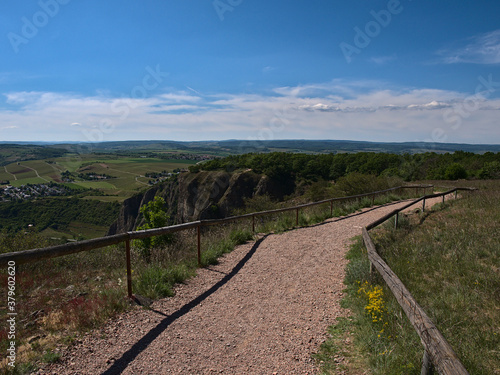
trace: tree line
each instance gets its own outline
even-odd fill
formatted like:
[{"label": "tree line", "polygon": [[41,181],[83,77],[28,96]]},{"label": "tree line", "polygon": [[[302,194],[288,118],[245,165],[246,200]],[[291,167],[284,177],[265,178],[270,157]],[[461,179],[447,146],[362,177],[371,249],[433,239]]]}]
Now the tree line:
[{"label": "tree line", "polygon": [[188,167],[191,172],[221,170],[251,169],[257,173],[263,173],[274,179],[284,181],[291,179],[315,181],[322,180],[336,180],[351,173],[371,174],[377,176],[398,177],[406,181],[425,180],[489,179],[495,179],[500,178],[500,153],[487,152],[483,154],[478,154],[470,152],[457,151],[453,153],[440,154],[431,152],[412,154],[373,153],[369,152],[328,154],[311,154],[278,152],[264,153],[253,153],[231,156],[215,159]]}]

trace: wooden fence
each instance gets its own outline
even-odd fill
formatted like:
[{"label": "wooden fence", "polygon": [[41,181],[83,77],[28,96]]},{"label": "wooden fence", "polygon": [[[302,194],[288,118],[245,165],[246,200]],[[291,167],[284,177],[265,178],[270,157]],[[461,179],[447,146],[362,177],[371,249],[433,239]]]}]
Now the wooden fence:
[{"label": "wooden fence", "polygon": [[377,252],[374,244],[368,232],[369,230],[374,228],[394,216],[395,218],[395,225],[397,228],[398,222],[398,216],[400,212],[412,206],[422,202],[422,210],[425,211],[425,201],[428,199],[442,196],[444,203],[445,196],[454,193],[456,198],[458,191],[472,191],[475,189],[461,188],[457,188],[441,193],[426,195],[410,203],[399,209],[395,210],[365,227],[362,230],[363,238],[372,267],[375,267],[382,277],[409,319],[419,336],[424,347],[424,353],[423,364],[421,374],[423,375],[432,373],[432,367],[434,366],[440,374],[449,375],[460,375],[468,373],[449,344],[430,319],[397,276],[384,261]]},{"label": "wooden fence", "polygon": [[204,220],[197,221],[165,227],[145,230],[127,232],[110,236],[42,248],[0,254],[0,267],[6,266],[11,262],[18,264],[30,263],[45,259],[53,258],[104,247],[125,242],[127,275],[127,283],[128,297],[133,300],[131,270],[131,253],[130,241],[162,235],[190,229],[196,228],[197,232],[197,240],[198,264],[201,265],[201,227],[208,226],[218,225],[234,221],[248,219],[252,218],[252,229],[255,233],[255,218],[262,216],[291,211],[296,211],[296,225],[299,225],[299,211],[304,208],[324,204],[330,204],[330,208],[331,216],[333,216],[333,206],[335,202],[351,200],[360,200],[367,197],[371,198],[373,204],[376,196],[406,189],[415,189],[417,195],[420,190],[425,191],[429,188],[433,188],[433,185],[415,185],[413,186],[401,186],[379,191],[347,197],[334,198],[292,207],[259,212],[225,218],[224,219]]},{"label": "wooden fence", "polygon": [[115,235],[43,248],[0,254],[0,267],[13,263],[17,264],[32,263],[43,259],[47,259],[100,248],[125,242],[127,273],[127,281],[128,297],[134,299],[132,292],[131,261],[131,252],[130,241],[138,239],[147,238],[197,228],[197,238],[198,263],[201,264],[201,227],[217,225],[239,220],[252,219],[252,229],[255,233],[255,221],[256,217],[291,211],[296,211],[296,225],[299,225],[299,211],[304,208],[325,204],[329,204],[331,216],[333,216],[333,207],[335,202],[354,200],[360,200],[364,198],[371,198],[373,204],[376,196],[408,189],[415,189],[416,196],[421,189],[425,195],[420,198],[415,200],[375,221],[363,229],[363,237],[371,264],[375,267],[382,276],[410,320],[420,337],[424,348],[424,362],[422,374],[428,373],[431,362],[437,368],[440,374],[468,374],[451,347],[399,279],[378,254],[370,237],[368,231],[394,216],[396,224],[399,212],[421,202],[424,211],[426,199],[443,196],[443,202],[446,195],[455,193],[455,198],[458,191],[471,191],[475,189],[457,188],[441,193],[426,195],[426,190],[434,185],[415,185],[411,186],[401,186],[379,191],[347,197],[334,198],[287,208],[259,212],[219,219],[197,221],[160,228],[128,232]]}]

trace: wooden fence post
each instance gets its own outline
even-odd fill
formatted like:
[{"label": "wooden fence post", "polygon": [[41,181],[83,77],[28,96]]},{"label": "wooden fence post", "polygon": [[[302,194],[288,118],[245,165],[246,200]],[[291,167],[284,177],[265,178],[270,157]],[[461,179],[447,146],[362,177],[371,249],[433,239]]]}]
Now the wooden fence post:
[{"label": "wooden fence post", "polygon": [[330,203],[330,208],[331,214],[330,212],[330,217],[333,217],[333,200],[331,200]]},{"label": "wooden fence post", "polygon": [[254,234],[255,232],[255,215],[252,215],[252,230]]},{"label": "wooden fence post", "polygon": [[132,285],[131,264],[131,257],[130,244],[130,240],[126,240],[125,242],[126,256],[127,277],[127,285],[128,297],[129,299],[133,299],[132,289]]},{"label": "wooden fence post", "polygon": [[395,218],[395,229],[396,229],[398,228],[399,214],[400,213],[396,213]]},{"label": "wooden fence post", "polygon": [[425,212],[425,197],[423,200],[422,212]]},{"label": "wooden fence post", "polygon": [[425,349],[422,363],[421,375],[431,375],[434,373],[433,368],[432,361],[431,363],[430,357],[427,351]]},{"label": "wooden fence post", "polygon": [[197,228],[197,250],[198,266],[201,267],[201,225],[198,225]]},{"label": "wooden fence post", "polygon": [[296,211],[296,226],[300,225],[299,224],[299,208],[297,208]]}]

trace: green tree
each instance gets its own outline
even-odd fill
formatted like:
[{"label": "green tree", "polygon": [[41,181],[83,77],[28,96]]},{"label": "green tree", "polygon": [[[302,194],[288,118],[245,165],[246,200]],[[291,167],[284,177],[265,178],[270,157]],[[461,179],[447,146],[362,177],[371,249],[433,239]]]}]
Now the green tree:
[{"label": "green tree", "polygon": [[446,169],[445,174],[445,178],[449,180],[454,180],[463,179],[467,178],[467,172],[463,166],[458,163],[454,163],[449,165]]},{"label": "green tree", "polygon": [[[154,200],[141,207],[140,211],[144,218],[145,224],[137,228],[139,230],[144,230],[164,227],[167,226],[169,218],[165,211],[166,202],[162,197],[156,196]],[[141,255],[149,264],[151,258],[151,250],[154,248],[159,248],[172,243],[173,238],[171,234],[145,238],[137,241],[138,248]]]},{"label": "green tree", "polygon": [[479,171],[479,177],[482,179],[495,179],[500,178],[500,162],[498,161],[491,161],[493,162],[488,162],[484,164],[483,168]]}]

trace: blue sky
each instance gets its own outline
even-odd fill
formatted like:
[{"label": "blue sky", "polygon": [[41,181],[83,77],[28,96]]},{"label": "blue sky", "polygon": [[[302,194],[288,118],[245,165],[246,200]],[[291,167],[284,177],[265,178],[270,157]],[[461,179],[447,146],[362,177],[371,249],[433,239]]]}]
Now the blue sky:
[{"label": "blue sky", "polygon": [[360,0],[345,1],[321,0],[266,0],[120,0],[27,0],[0,2],[0,141],[75,141],[88,142],[143,139],[194,140],[229,139],[341,139],[375,141],[415,141],[481,143],[500,143],[500,1]]}]

